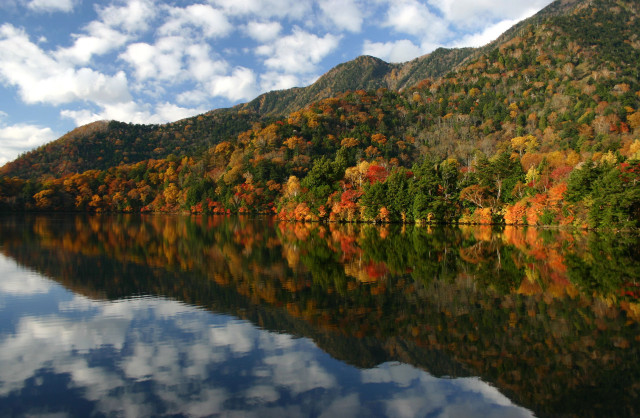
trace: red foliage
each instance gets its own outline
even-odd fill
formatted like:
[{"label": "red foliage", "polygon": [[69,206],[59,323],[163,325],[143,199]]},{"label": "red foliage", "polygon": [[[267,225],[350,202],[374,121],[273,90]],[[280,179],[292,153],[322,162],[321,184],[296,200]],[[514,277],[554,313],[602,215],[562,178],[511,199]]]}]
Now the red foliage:
[{"label": "red foliage", "polygon": [[573,169],[572,167],[566,165],[562,165],[554,169],[551,174],[551,178],[555,181],[557,180],[566,178],[568,175]]},{"label": "red foliage", "polygon": [[371,185],[376,182],[384,182],[387,178],[389,174],[388,170],[384,167],[376,164],[369,165],[369,167],[365,176]]}]

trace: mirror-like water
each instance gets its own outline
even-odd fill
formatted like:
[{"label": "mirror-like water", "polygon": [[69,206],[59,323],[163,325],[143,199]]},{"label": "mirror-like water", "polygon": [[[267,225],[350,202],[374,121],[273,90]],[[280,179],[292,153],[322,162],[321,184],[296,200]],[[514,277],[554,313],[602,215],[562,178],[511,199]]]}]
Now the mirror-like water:
[{"label": "mirror-like water", "polygon": [[59,413],[72,416],[216,415],[297,416],[450,416],[638,415],[640,384],[640,241],[634,236],[559,232],[528,229],[382,227],[278,223],[270,218],[142,216],[29,215],[0,217],[0,416]]}]

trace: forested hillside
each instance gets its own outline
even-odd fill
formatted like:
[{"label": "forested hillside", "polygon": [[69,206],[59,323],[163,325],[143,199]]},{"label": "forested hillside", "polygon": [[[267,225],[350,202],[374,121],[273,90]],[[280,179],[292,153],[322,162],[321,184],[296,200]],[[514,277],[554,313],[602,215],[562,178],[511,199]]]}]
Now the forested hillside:
[{"label": "forested hillside", "polygon": [[[0,186],[2,205],[8,209],[120,211],[273,212],[283,219],[353,221],[451,222],[636,227],[640,219],[640,38],[637,1],[594,0],[556,3],[473,55],[444,77],[428,77],[412,87],[399,90],[384,88],[339,93],[279,118],[262,119],[257,110],[238,112],[226,126],[221,111],[160,127],[136,127],[115,123],[93,125],[90,137],[108,139],[117,145],[104,152],[107,162],[88,171],[77,158],[56,171],[38,170],[38,162],[24,158],[5,167]],[[144,144],[148,137],[159,141],[152,154]],[[78,147],[93,145],[84,140],[73,142]],[[208,125],[211,116],[221,119]],[[69,155],[83,155],[79,149]]]}]

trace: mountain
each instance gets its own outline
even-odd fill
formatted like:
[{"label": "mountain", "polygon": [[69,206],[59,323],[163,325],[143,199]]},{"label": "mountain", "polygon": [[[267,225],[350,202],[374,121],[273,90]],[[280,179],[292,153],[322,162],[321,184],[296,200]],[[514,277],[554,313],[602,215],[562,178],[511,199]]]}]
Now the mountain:
[{"label": "mountain", "polygon": [[640,16],[638,2],[617,0],[558,1],[513,28],[491,44],[477,50],[441,50],[400,66],[365,56],[335,68],[308,88],[269,93],[251,103],[160,126],[131,125],[114,122],[90,125],[26,155],[2,169],[4,185],[0,182],[0,203],[9,208],[126,211],[182,211],[277,212],[284,219],[371,221],[561,224],[581,226],[640,225],[640,187],[628,187],[640,183],[640,83]]},{"label": "mountain", "polygon": [[439,78],[457,66],[473,53],[474,48],[450,49],[440,48],[432,53],[402,64],[390,64],[377,58],[369,56],[362,56],[346,63],[340,64],[328,72],[311,85],[303,88],[296,88],[266,93],[248,103],[238,106],[239,109],[256,111],[260,114],[273,115],[285,115],[305,107],[310,104],[350,90],[375,90],[381,88],[400,90],[407,88],[426,78]]},{"label": "mountain", "polygon": [[74,129],[57,140],[29,152],[0,168],[0,175],[24,178],[35,178],[46,175],[57,176],[94,169],[102,170],[123,163],[132,163],[154,158],[165,158],[171,155],[181,156],[196,154],[223,141],[228,140],[249,129],[252,123],[288,114],[320,100],[351,90],[374,90],[380,88],[399,90],[410,86],[425,78],[437,78],[461,62],[473,52],[472,48],[456,49],[440,48],[432,53],[403,64],[390,64],[371,56],[363,56],[335,67],[310,86],[266,93],[250,102],[228,109],[218,109],[207,113],[164,125],[142,125],[103,121],[91,123]]}]

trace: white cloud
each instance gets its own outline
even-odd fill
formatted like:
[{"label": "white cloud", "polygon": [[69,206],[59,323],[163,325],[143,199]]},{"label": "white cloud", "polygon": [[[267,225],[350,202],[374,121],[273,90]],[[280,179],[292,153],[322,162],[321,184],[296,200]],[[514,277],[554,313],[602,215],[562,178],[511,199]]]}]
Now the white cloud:
[{"label": "white cloud", "polygon": [[58,135],[55,134],[50,128],[26,124],[18,124],[6,126],[0,125],[0,166],[15,159],[20,154],[56,139]]},{"label": "white cloud", "polygon": [[160,34],[167,35],[172,35],[183,34],[190,28],[199,29],[206,38],[214,38],[224,36],[230,33],[233,29],[233,27],[222,12],[208,5],[200,4],[195,4],[184,8],[172,7],[168,9],[170,17],[158,30]]},{"label": "white cloud", "polygon": [[128,36],[116,30],[101,22],[93,21],[86,28],[88,35],[75,35],[75,41],[72,47],[65,48],[61,48],[55,53],[58,59],[65,60],[75,64],[87,64],[94,55],[103,55],[122,46],[129,40]]},{"label": "white cloud", "polygon": [[45,103],[54,105],[76,101],[92,101],[96,103],[112,103],[130,99],[126,75],[121,71],[111,77],[88,68],[75,69],[71,65],[54,59],[30,41],[25,33],[9,24],[0,27],[0,80],[7,84],[17,87],[23,101],[28,104]]},{"label": "white cloud", "polygon": [[392,27],[395,31],[416,36],[423,40],[428,39],[442,39],[450,34],[447,23],[430,11],[428,7],[416,0],[401,0],[396,2],[392,2],[388,10],[385,26]]},{"label": "white cloud", "polygon": [[478,33],[468,35],[457,41],[452,45],[456,47],[481,47],[498,38],[503,33],[519,21],[517,20],[504,20],[488,27]]},{"label": "white cloud", "polygon": [[120,28],[130,32],[142,32],[147,31],[157,15],[157,7],[154,0],[123,0],[119,3],[125,2],[123,6],[111,4],[103,8],[98,8],[98,13],[104,23],[115,28]]},{"label": "white cloud", "polygon": [[159,119],[163,122],[170,122],[179,120],[183,119],[199,114],[203,113],[209,109],[199,108],[195,109],[193,108],[189,108],[181,107],[171,103],[166,102],[156,105],[156,114]]},{"label": "white cloud", "polygon": [[176,98],[177,103],[184,105],[192,105],[203,104],[207,103],[209,99],[209,95],[201,89],[195,89],[193,90],[185,91],[177,95]]},{"label": "white cloud", "polygon": [[296,27],[291,35],[280,38],[271,44],[263,45],[257,48],[256,53],[266,57],[265,64],[268,68],[284,71],[288,73],[308,73],[316,71],[316,65],[337,47],[341,38],[331,34],[327,34],[322,38],[314,34],[306,32],[301,29]]},{"label": "white cloud", "polygon": [[462,26],[480,27],[492,21],[513,19],[520,20],[530,16],[550,3],[553,0],[532,0],[525,2],[521,2],[510,0],[429,0],[428,3],[440,10],[446,20]]},{"label": "white cloud", "polygon": [[297,76],[290,74],[285,74],[274,72],[268,72],[260,76],[260,82],[261,90],[266,92],[267,91],[280,90],[287,89],[292,87],[301,86],[301,82]]},{"label": "white cloud", "polygon": [[[186,81],[197,81],[202,83],[209,82],[212,78],[225,74],[229,68],[228,64],[223,59],[213,60],[210,48],[206,43],[190,43],[189,39],[179,36],[170,36],[157,39],[154,45],[146,43],[131,43],[119,57],[132,66],[137,80],[153,83],[164,82],[168,87]],[[139,88],[149,91],[149,85],[141,84]]]},{"label": "white cloud", "polygon": [[187,70],[192,78],[200,82],[205,82],[209,80],[214,76],[223,74],[227,72],[229,67],[227,62],[221,59],[215,60],[215,61],[211,58],[212,54],[209,45],[204,43],[196,44],[187,47],[185,53],[187,57]]},{"label": "white cloud", "polygon": [[251,69],[242,67],[235,68],[231,75],[215,77],[208,84],[208,90],[211,95],[224,97],[232,101],[247,100],[254,98],[258,93],[256,86],[256,75]]},{"label": "white cloud", "polygon": [[363,49],[363,54],[375,56],[388,62],[396,63],[408,61],[424,54],[423,50],[412,42],[408,40],[401,40],[393,42],[380,43],[372,42],[367,40],[364,44]]},{"label": "white cloud", "polygon": [[278,21],[270,22],[264,22],[250,21],[246,26],[247,34],[254,39],[261,42],[265,42],[270,41],[276,38],[282,29],[282,25]]},{"label": "white cloud", "polygon": [[336,25],[338,29],[342,29],[357,33],[361,31],[363,20],[363,15],[359,5],[353,0],[325,0],[319,2],[319,6],[324,13],[326,17]]},{"label": "white cloud", "polygon": [[182,61],[185,45],[185,39],[181,37],[169,37],[161,38],[156,41],[155,45],[151,45],[147,43],[135,43],[128,46],[125,52],[119,57],[134,67],[136,79],[141,80],[153,79],[166,80],[175,80],[180,77],[183,67]]},{"label": "white cloud", "polygon": [[74,7],[74,0],[32,0],[26,5],[30,9],[39,12],[71,12]]}]

